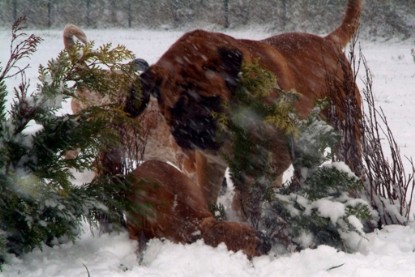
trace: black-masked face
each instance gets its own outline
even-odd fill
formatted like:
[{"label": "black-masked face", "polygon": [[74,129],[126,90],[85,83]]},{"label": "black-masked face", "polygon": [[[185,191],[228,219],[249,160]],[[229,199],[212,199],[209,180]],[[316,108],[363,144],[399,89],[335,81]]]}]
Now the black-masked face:
[{"label": "black-masked face", "polygon": [[171,124],[171,131],[179,146],[184,148],[218,150],[222,143],[218,129],[217,116],[223,112],[220,96],[205,97],[207,96],[200,96],[194,91],[190,89],[180,96],[177,102],[171,110],[172,119]]},{"label": "black-masked face", "polygon": [[237,86],[238,76],[242,62],[242,53],[238,50],[225,47],[218,47],[222,41],[220,40],[213,43],[206,43],[206,38],[199,40],[204,33],[196,32],[182,38],[167,51],[158,62],[142,74],[142,86],[145,94],[150,93],[158,99],[160,110],[171,129],[172,134],[179,146],[189,149],[218,150],[223,142],[223,136],[219,134],[218,117],[224,112],[223,108],[229,100]]}]

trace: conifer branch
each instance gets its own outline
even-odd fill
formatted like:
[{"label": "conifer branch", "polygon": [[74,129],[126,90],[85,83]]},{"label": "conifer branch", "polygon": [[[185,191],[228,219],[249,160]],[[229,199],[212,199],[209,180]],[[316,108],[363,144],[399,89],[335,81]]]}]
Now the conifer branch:
[{"label": "conifer branch", "polygon": [[[23,59],[29,57],[36,51],[38,46],[42,40],[41,38],[33,34],[28,36],[24,31],[24,24],[27,19],[23,16],[18,19],[12,26],[12,35],[10,47],[10,56],[5,66],[0,73],[0,81],[4,80],[4,79],[13,77],[25,71],[29,66],[28,64],[22,67],[17,66],[17,63]],[[15,73],[10,71],[16,69]]]},{"label": "conifer branch", "polygon": [[[85,218],[92,221],[97,213],[103,213],[119,221],[117,225],[122,226],[122,212],[125,202],[122,176],[109,180],[106,189],[99,190],[101,183],[96,180],[97,186],[76,187],[70,169],[81,170],[93,168],[98,153],[119,145],[120,137],[119,130],[115,131],[109,126],[130,126],[134,131],[138,128],[123,111],[122,95],[112,103],[88,108],[76,115],[61,115],[57,113],[63,100],[73,95],[78,86],[87,85],[94,87],[98,82],[105,96],[128,84],[133,71],[120,62],[122,58],[131,56],[131,52],[122,47],[113,49],[105,48],[105,53],[95,52],[85,63],[96,63],[92,71],[78,64],[74,65],[71,61],[71,55],[77,54],[63,51],[46,65],[39,67],[39,81],[34,92],[29,94],[29,85],[25,72],[28,66],[18,68],[17,64],[34,53],[41,39],[33,35],[28,36],[22,32],[23,17],[13,25],[10,59],[0,74],[0,254],[0,266],[7,252],[20,255],[44,244],[50,245],[53,241],[75,240],[79,234],[81,221]],[[21,75],[21,82],[14,90],[15,96],[11,109],[7,112],[6,103],[8,93],[3,79],[17,75]],[[73,160],[64,159],[63,154],[68,150],[80,148],[82,153]],[[102,69],[103,65],[126,70],[117,78],[111,78],[112,72]],[[36,123],[36,131],[29,129],[30,123]]]}]

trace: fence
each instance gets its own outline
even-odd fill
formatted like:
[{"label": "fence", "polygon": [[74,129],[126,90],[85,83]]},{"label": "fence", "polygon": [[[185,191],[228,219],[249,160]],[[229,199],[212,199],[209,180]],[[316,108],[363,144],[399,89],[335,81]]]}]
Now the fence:
[{"label": "fence", "polygon": [[[260,25],[272,30],[283,31],[295,31],[299,30],[320,33],[324,33],[329,31],[340,22],[346,5],[346,0],[187,0],[44,0],[0,0],[0,23],[5,27],[9,27],[20,15],[26,15],[29,28],[61,28],[67,23],[73,23],[88,28],[179,28],[185,26],[203,26],[210,25],[222,28],[238,28],[250,25]],[[376,37],[397,36],[407,38],[413,35],[415,22],[415,0],[379,0],[375,1],[364,1],[363,22],[363,32]]]}]

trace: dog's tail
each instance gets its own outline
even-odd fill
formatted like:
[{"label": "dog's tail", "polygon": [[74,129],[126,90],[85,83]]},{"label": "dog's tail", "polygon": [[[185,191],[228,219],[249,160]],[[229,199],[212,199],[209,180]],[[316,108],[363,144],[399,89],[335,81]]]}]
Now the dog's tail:
[{"label": "dog's tail", "polygon": [[75,44],[74,37],[75,37],[80,41],[85,44],[87,43],[87,39],[86,35],[78,26],[71,24],[67,24],[64,29],[63,33],[63,37],[64,45],[65,49],[68,49]]},{"label": "dog's tail", "polygon": [[343,49],[356,33],[359,26],[360,17],[362,4],[362,0],[348,0],[347,8],[345,16],[341,25],[328,35],[326,37],[327,39],[332,41],[335,44],[341,49]]}]

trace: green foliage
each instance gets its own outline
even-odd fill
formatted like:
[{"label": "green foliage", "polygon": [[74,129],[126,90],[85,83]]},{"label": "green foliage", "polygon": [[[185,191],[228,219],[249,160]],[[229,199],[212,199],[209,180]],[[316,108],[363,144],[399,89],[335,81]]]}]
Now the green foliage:
[{"label": "green foliage", "polygon": [[[257,60],[251,63],[245,63],[242,65],[240,82],[238,96],[243,97],[238,99],[240,102],[244,98],[248,99],[252,97],[256,99],[260,98],[264,99],[264,98],[269,96],[272,90],[276,88],[277,86],[276,78],[273,73],[260,66],[259,62]],[[256,104],[261,104],[256,101],[255,105]]]},{"label": "green foliage", "polygon": [[[104,45],[96,51],[92,50],[92,43],[85,46],[77,45],[68,52],[62,51],[56,59],[50,60],[48,64],[39,68],[39,81],[35,92],[29,93],[30,86],[24,77],[24,70],[17,72],[22,74],[22,83],[14,90],[15,96],[11,108],[7,110],[6,98],[9,93],[3,79],[14,75],[7,65],[0,73],[0,258],[0,265],[4,260],[7,253],[22,254],[44,244],[51,245],[65,241],[76,239],[80,231],[81,222],[85,219],[93,221],[97,213],[112,215],[115,219],[118,215],[117,210],[111,208],[123,205],[124,195],[118,196],[113,192],[121,182],[117,179],[108,179],[105,189],[100,189],[100,178],[94,180],[93,184],[80,187],[74,185],[72,172],[95,168],[97,154],[119,146],[120,134],[113,126],[127,126],[133,130],[138,129],[137,125],[122,110],[122,97],[116,94],[120,87],[127,86],[134,74],[131,65],[121,63],[124,59],[132,57],[131,52],[120,46],[113,48],[109,45]],[[103,106],[91,106],[76,115],[60,114],[61,102],[75,95],[75,90],[80,87],[97,88],[104,95],[115,96]],[[35,53],[39,38],[19,33],[20,27],[14,25],[13,38],[22,38],[24,47],[13,49],[8,66]],[[80,148],[80,154],[74,159],[63,158],[66,151]],[[111,199],[110,208],[104,205],[105,199]],[[120,71],[115,74],[112,70]]]},{"label": "green foliage", "polygon": [[[77,44],[67,51],[63,51],[57,59],[64,63],[57,66],[53,66],[53,59],[52,61],[53,71],[59,75],[64,74],[67,79],[75,81],[75,88],[85,87],[92,91],[97,92],[103,96],[119,98],[119,91],[127,91],[124,88],[130,85],[131,81],[134,77],[135,72],[129,63],[123,64],[122,61],[126,60],[130,60],[134,58],[133,53],[122,45],[117,45],[114,49],[110,43],[100,46],[98,50],[94,50],[94,42],[83,45]],[[61,67],[66,65],[70,66],[69,71]]]},{"label": "green foliage", "polygon": [[[296,124],[297,118],[295,113],[294,104],[297,99],[297,93],[293,92],[285,92],[278,88],[275,76],[271,72],[264,68],[256,61],[252,63],[244,63],[241,70],[240,82],[233,100],[226,109],[229,120],[222,120],[223,126],[230,135],[233,142],[233,149],[231,154],[227,154],[226,158],[229,164],[234,179],[257,176],[256,180],[253,180],[254,186],[258,186],[265,190],[272,182],[276,178],[273,168],[269,167],[270,161],[269,151],[271,142],[269,138],[277,134],[271,130],[278,129],[279,135],[285,137],[288,143],[288,137],[297,133],[297,128]],[[247,184],[246,180],[241,180],[235,184]],[[266,181],[263,177],[267,177]]]},{"label": "green foliage", "polygon": [[257,124],[270,124],[282,130],[286,134],[295,134],[297,131],[296,122],[297,120],[294,105],[298,98],[297,92],[287,92],[280,89],[277,85],[277,80],[273,73],[264,68],[256,61],[250,63],[243,63],[241,71],[241,75],[237,91],[229,109],[232,116],[232,120],[229,124],[246,129],[245,132],[249,128]]},{"label": "green foliage", "polygon": [[344,251],[356,251],[358,241],[364,238],[365,231],[369,231],[375,222],[376,214],[371,208],[369,203],[357,197],[363,192],[363,182],[358,178],[342,163],[334,163],[326,165],[321,165],[335,159],[334,154],[340,138],[333,128],[320,118],[320,112],[325,106],[325,100],[317,103],[308,117],[302,120],[298,120],[298,134],[292,142],[294,174],[292,181],[284,188],[273,194],[263,221],[267,229],[273,234],[276,245],[282,245],[286,248],[303,249],[307,247],[316,247],[321,244],[329,245]]},{"label": "green foliage", "polygon": [[88,210],[96,205],[95,200],[89,196],[85,190],[73,187],[69,189],[53,189],[48,183],[43,181],[33,174],[25,176],[16,176],[3,181],[1,193],[2,201],[1,228],[6,235],[6,246],[7,252],[13,253],[18,255],[30,251],[37,246],[41,247],[43,243],[50,245],[75,239],[79,233],[82,216],[86,214]]},{"label": "green foliage", "polygon": [[319,199],[330,196],[331,197],[337,197],[346,192],[356,195],[362,190],[362,182],[355,176],[348,172],[338,170],[334,167],[331,168],[327,166],[319,167],[310,174],[307,179],[305,179],[302,189],[309,199],[313,201]]},{"label": "green foliage", "polygon": [[271,113],[267,115],[264,121],[267,123],[272,125],[284,131],[285,134],[290,135],[297,138],[299,130],[296,124],[298,120],[296,116],[296,112],[294,110],[294,105],[298,99],[299,94],[295,92],[288,92],[280,94],[280,95],[276,100],[276,102]]},{"label": "green foliage", "polygon": [[[340,139],[334,128],[321,119],[320,114],[327,104],[324,100],[318,101],[307,118],[302,119],[296,114],[295,105],[299,95],[295,92],[285,92],[276,87],[276,78],[256,62],[249,64],[244,64],[241,73],[240,85],[232,102],[226,108],[230,116],[228,120],[221,120],[234,142],[232,152],[226,156],[235,185],[242,190],[247,188],[237,186],[249,186],[250,196],[265,208],[259,226],[271,235],[276,247],[283,246],[284,249],[302,249],[308,247],[315,247],[321,244],[330,245],[344,251],[352,251],[356,249],[356,241],[364,239],[364,235],[376,215],[366,201],[358,198],[363,188],[362,182],[342,164],[340,168],[336,164],[321,166],[334,158],[335,149]],[[270,188],[276,177],[274,170],[271,166],[270,139],[271,135],[280,135],[291,150],[296,175],[291,184],[277,191]]]},{"label": "green foliage", "polygon": [[320,118],[320,113],[326,106],[326,101],[318,101],[315,106],[307,118],[297,121],[297,125],[298,131],[297,135],[293,141],[291,146],[294,150],[294,159],[293,163],[294,167],[298,169],[305,168],[309,169],[316,168],[324,162],[332,159],[334,154],[333,151],[328,151],[335,149],[340,139],[340,137],[332,126]]},{"label": "green foliage", "polygon": [[[93,180],[90,184],[85,184],[84,188],[88,193],[89,195],[93,195],[95,200],[100,204],[91,209],[89,209],[88,218],[89,223],[93,226],[98,226],[101,232],[118,231],[125,225],[124,218],[124,213],[129,207],[129,202],[125,201],[129,192],[129,188],[131,187],[131,183],[122,176],[116,176],[100,175]],[[141,206],[136,208],[141,210]]]},{"label": "green foliage", "polygon": [[285,249],[303,249],[309,247],[313,248],[322,244],[329,245],[343,251],[355,252],[359,240],[364,239],[364,235],[376,215],[366,201],[350,196],[354,193],[360,192],[363,188],[362,182],[356,177],[333,166],[322,166],[311,175],[305,182],[302,187],[294,192],[290,189],[284,190],[274,195],[275,199],[269,203],[263,225],[269,230],[273,232],[276,245],[283,245]]},{"label": "green foliage", "polygon": [[225,207],[221,204],[220,203],[218,204],[210,205],[209,209],[214,216],[217,220],[226,220],[226,218]]},{"label": "green foliage", "polygon": [[319,113],[322,106],[318,105],[308,118],[299,122],[299,133],[297,138],[294,142],[295,155],[293,163],[296,173],[301,176],[294,176],[291,183],[279,191],[273,194],[274,200],[270,201],[264,220],[264,224],[274,235],[275,243],[288,248],[303,249],[307,247],[315,247],[321,244],[329,245],[344,251],[356,251],[356,241],[363,239],[365,231],[369,231],[377,214],[372,211],[370,204],[364,200],[358,198],[363,189],[363,183],[342,163],[337,163],[322,165],[332,157],[333,149],[337,144],[339,137],[330,125],[321,120]]}]

